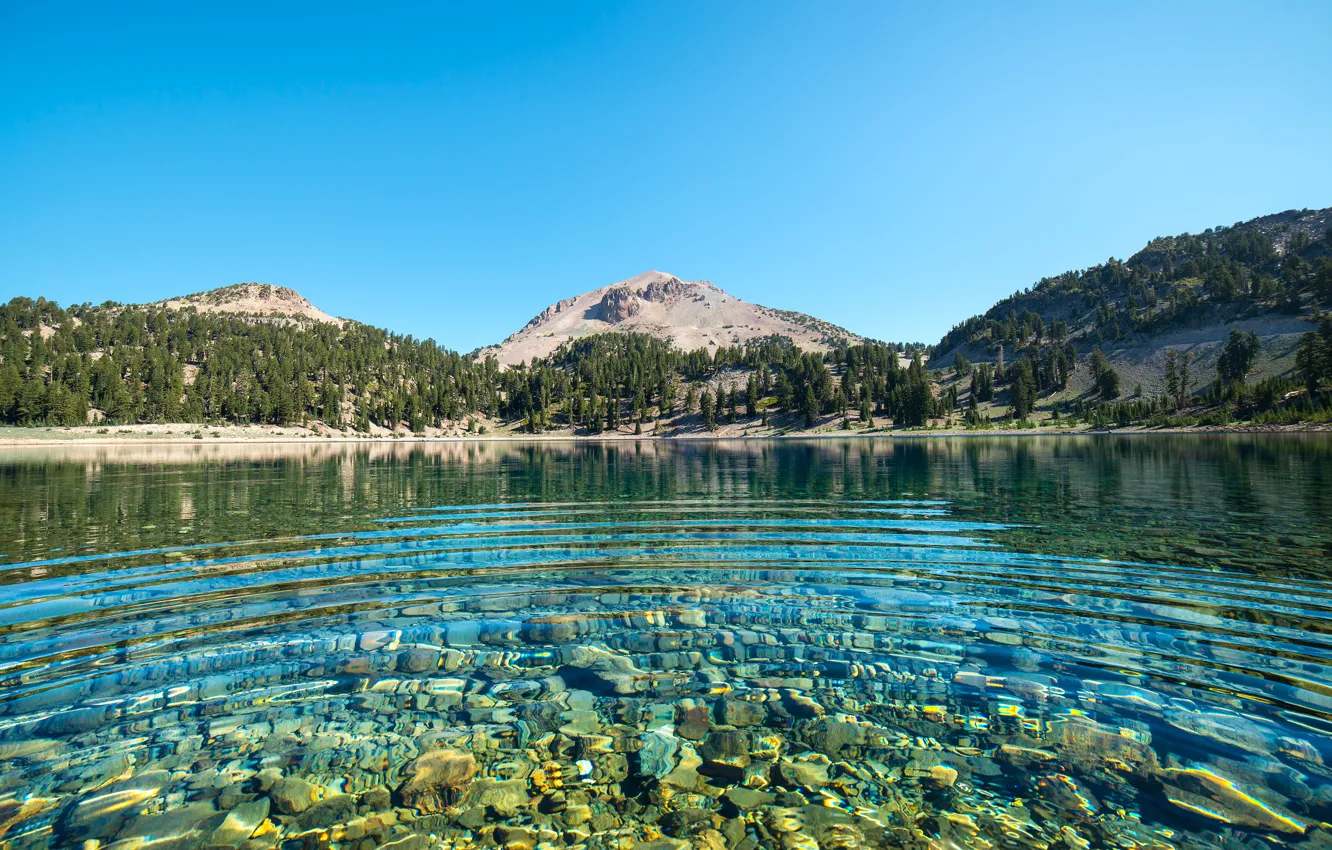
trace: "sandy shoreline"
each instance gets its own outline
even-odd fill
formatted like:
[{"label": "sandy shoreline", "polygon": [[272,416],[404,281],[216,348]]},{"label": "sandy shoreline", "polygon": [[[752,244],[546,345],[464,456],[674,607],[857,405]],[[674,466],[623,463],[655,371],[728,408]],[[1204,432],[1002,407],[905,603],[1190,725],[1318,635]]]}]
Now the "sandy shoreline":
[{"label": "sandy shoreline", "polygon": [[1093,429],[1084,425],[1070,428],[990,429],[980,430],[953,428],[899,430],[877,429],[872,431],[825,428],[782,432],[770,428],[758,433],[728,427],[711,432],[701,430],[658,434],[608,433],[589,435],[555,432],[540,434],[507,432],[478,435],[351,435],[327,429],[315,431],[301,427],[211,426],[179,425],[130,425],[112,429],[92,427],[0,427],[0,448],[69,445],[191,445],[210,444],[397,445],[419,443],[478,443],[688,441],[846,440],[911,439],[950,437],[1132,435],[1169,434],[1332,434],[1332,426],[1315,424],[1199,426],[1175,428],[1130,427],[1110,429]]}]

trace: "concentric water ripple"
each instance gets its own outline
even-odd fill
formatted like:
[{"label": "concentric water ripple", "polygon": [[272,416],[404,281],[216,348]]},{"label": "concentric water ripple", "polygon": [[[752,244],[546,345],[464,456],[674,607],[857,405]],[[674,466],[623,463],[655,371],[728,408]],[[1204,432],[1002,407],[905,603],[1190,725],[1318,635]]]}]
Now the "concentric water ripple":
[{"label": "concentric water ripple", "polygon": [[[0,840],[13,847],[637,847],[1332,847],[1332,668],[1332,589],[1302,569],[1263,575],[1239,568],[1073,555],[1096,547],[1075,539],[1043,551],[1034,545],[1078,526],[1051,522],[1039,490],[990,498],[925,480],[905,489],[866,471],[836,494],[744,487],[756,470],[781,471],[781,448],[675,495],[570,486],[569,473],[471,502],[345,504],[299,533],[110,550],[11,539],[0,580]],[[440,487],[479,474],[477,460],[444,462],[431,472]],[[1010,485],[1022,466],[1008,454],[986,467]],[[588,471],[619,459],[567,451]],[[374,468],[389,488],[412,467]],[[684,461],[662,449],[650,471]],[[1139,546],[1140,531],[1124,527],[1122,547]]]}]

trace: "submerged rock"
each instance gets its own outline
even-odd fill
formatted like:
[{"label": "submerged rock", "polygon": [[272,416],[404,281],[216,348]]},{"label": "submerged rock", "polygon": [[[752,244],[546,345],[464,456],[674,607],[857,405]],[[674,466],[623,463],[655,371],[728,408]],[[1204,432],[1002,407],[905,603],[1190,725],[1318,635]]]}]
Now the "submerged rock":
[{"label": "submerged rock", "polygon": [[356,802],[350,795],[339,794],[327,796],[313,804],[297,817],[296,825],[300,830],[323,829],[349,820],[356,814]]},{"label": "submerged rock", "polygon": [[739,781],[743,778],[744,770],[750,763],[750,735],[742,730],[714,730],[707,737],[698,751],[704,762],[704,773],[733,781]]},{"label": "submerged rock", "polygon": [[478,807],[489,807],[501,816],[511,816],[521,808],[527,806],[531,801],[527,791],[527,783],[521,779],[500,780],[488,778],[481,778],[476,780],[472,788],[471,799]]},{"label": "submerged rock", "polygon": [[1241,788],[1237,781],[1204,766],[1192,766],[1185,768],[1170,768],[1162,771],[1162,783],[1167,799],[1177,806],[1199,815],[1236,826],[1303,835],[1309,825],[1275,801],[1261,799],[1258,794],[1264,792],[1257,788]]},{"label": "submerged rock", "polygon": [[749,700],[737,699],[726,699],[721,702],[720,711],[721,721],[725,724],[740,727],[752,726],[764,723],[767,717],[767,708],[763,703]]},{"label": "submerged rock", "polygon": [[567,664],[558,672],[562,679],[579,687],[598,693],[632,694],[639,690],[641,684],[649,678],[645,672],[636,666],[628,656],[613,653],[602,647],[579,646],[568,648],[563,654]]},{"label": "submerged rock", "polygon": [[958,771],[954,768],[941,764],[930,767],[929,777],[932,781],[941,786],[946,787],[950,787],[954,785],[958,778]]},{"label": "submerged rock", "polygon": [[675,769],[676,763],[675,755],[679,749],[679,740],[666,730],[659,730],[642,735],[640,739],[642,744],[638,752],[640,774],[660,779]]},{"label": "submerged rock", "polygon": [[1166,721],[1175,727],[1192,734],[1212,739],[1258,755],[1266,755],[1278,750],[1278,734],[1273,729],[1241,715],[1209,711],[1170,711],[1165,714]]},{"label": "submerged rock", "polygon": [[61,831],[70,838],[76,840],[94,840],[109,837],[119,831],[124,822],[138,814],[148,802],[157,799],[171,783],[171,775],[165,770],[154,770],[90,791],[79,798],[65,810],[61,820]]},{"label": "submerged rock", "polygon": [[780,763],[780,774],[786,783],[808,789],[818,789],[829,783],[829,759],[819,754],[803,754],[792,759],[783,759]]},{"label": "submerged rock", "polygon": [[1038,780],[1037,787],[1040,797],[1063,812],[1078,818],[1092,818],[1100,811],[1100,803],[1091,791],[1066,774],[1055,773]]},{"label": "submerged rock", "polygon": [[268,816],[270,809],[270,801],[266,797],[252,802],[240,804],[229,812],[223,821],[208,838],[204,845],[207,850],[223,850],[223,848],[238,848],[245,841],[250,838]]},{"label": "submerged rock", "polygon": [[809,742],[823,752],[830,754],[836,754],[848,747],[863,744],[866,737],[866,727],[852,719],[823,717],[811,722],[806,733]]},{"label": "submerged rock", "polygon": [[303,812],[322,796],[322,788],[299,777],[287,777],[277,781],[269,788],[268,793],[273,805],[281,814],[296,815]]},{"label": "submerged rock", "polygon": [[432,751],[413,761],[406,770],[411,778],[397,789],[402,805],[425,814],[438,813],[459,804],[477,772],[476,759],[470,754],[451,749]]},{"label": "submerged rock", "polygon": [[116,844],[127,847],[150,846],[164,850],[192,850],[200,845],[204,838],[212,833],[222,816],[209,802],[194,802],[155,813],[141,815],[129,823],[116,837]]},{"label": "submerged rock", "polygon": [[9,830],[29,818],[42,813],[58,804],[58,798],[50,798],[33,796],[20,801],[11,799],[0,801],[0,839],[3,839]]},{"label": "submerged rock", "polygon": [[1157,757],[1149,741],[1127,729],[1116,729],[1085,718],[1072,717],[1051,722],[1046,743],[1075,764],[1085,767],[1107,763],[1126,766],[1135,773],[1146,776],[1153,774],[1158,768]]},{"label": "submerged rock", "polygon": [[704,784],[703,779],[698,770],[704,763],[691,745],[685,744],[680,749],[680,758],[675,768],[661,778],[661,784],[687,790],[700,790]]},{"label": "submerged rock", "polygon": [[765,805],[771,805],[776,798],[775,794],[742,787],[736,787],[728,790],[723,795],[726,800],[734,805],[743,813],[751,811]]},{"label": "submerged rock", "polygon": [[696,705],[687,707],[682,707],[681,712],[680,722],[677,728],[678,733],[681,737],[691,740],[701,740],[708,732],[710,728],[710,711],[707,705]]},{"label": "submerged rock", "polygon": [[375,786],[362,793],[358,799],[358,810],[365,812],[375,812],[387,810],[391,807],[392,803],[391,795],[388,789],[382,786]]}]

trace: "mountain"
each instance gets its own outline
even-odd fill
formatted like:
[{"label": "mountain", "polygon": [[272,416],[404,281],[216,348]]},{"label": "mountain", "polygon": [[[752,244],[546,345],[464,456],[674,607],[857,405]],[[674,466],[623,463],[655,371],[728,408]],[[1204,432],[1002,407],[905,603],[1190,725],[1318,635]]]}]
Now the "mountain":
[{"label": "mountain", "polygon": [[[1190,354],[1195,387],[1211,381],[1220,352],[1231,331],[1254,332],[1263,345],[1251,375],[1264,378],[1291,372],[1303,334],[1313,329],[1316,313],[1332,301],[1332,209],[1291,210],[1201,232],[1153,239],[1125,262],[1115,259],[1084,269],[1045,278],[954,327],[934,348],[931,366],[948,367],[959,357],[972,362],[998,361],[1002,355],[1010,364],[1027,352],[1037,359],[1052,347],[1067,347],[1084,355],[1098,348],[1122,371],[1126,386],[1141,384],[1148,395],[1161,390],[1167,350]],[[1073,390],[1087,390],[1075,380]]]},{"label": "mountain", "polygon": [[830,323],[798,312],[779,310],[746,302],[705,281],[685,281],[664,272],[652,271],[552,304],[500,344],[479,350],[478,357],[495,356],[503,366],[549,356],[565,341],[604,332],[641,333],[672,342],[683,351],[740,345],[747,341],[777,336],[787,337],[802,349],[824,352],[839,344],[864,342],[861,337]]},{"label": "mountain", "polygon": [[[824,344],[837,329],[806,317],[743,305],[711,286],[686,284],[664,275],[610,291],[599,322],[622,326],[650,311],[677,321],[694,311],[694,326],[744,319],[741,331],[756,344],[681,349],[657,336],[632,331],[587,333],[522,369],[501,369],[494,358],[464,357],[428,341],[390,333],[358,322],[334,320],[292,291],[248,284],[150,304],[59,305],[42,298],[17,297],[0,306],[0,423],[55,426],[178,423],[305,427],[309,433],[462,435],[492,428],[575,433],[640,433],[645,425],[661,434],[710,431],[723,425],[754,433],[822,424],[857,403],[916,424],[936,406],[920,363],[899,369],[897,347],[871,342],[827,352],[805,351],[763,331],[798,333],[804,344]],[[856,375],[834,381],[833,366],[854,363]]]},{"label": "mountain", "polygon": [[819,427],[852,430],[912,427],[947,421],[982,428],[995,421],[1094,424],[1228,424],[1237,416],[1259,425],[1332,421],[1332,278],[1332,210],[1301,210],[1153,241],[1131,257],[1048,278],[958,325],[936,345],[927,370],[922,352],[868,340],[809,316],[745,303],[708,283],[652,272],[557,303],[483,357],[460,355],[427,341],[332,317],[291,289],[246,283],[145,305],[79,304],[64,308],[43,298],[16,297],[0,306],[0,423],[61,426],[173,423],[305,426],[312,430],[444,435],[493,429],[572,434],[725,432],[761,435]]},{"label": "mountain", "polygon": [[175,310],[193,309],[201,313],[232,314],[273,320],[298,322],[308,320],[341,326],[345,321],[332,316],[319,309],[293,289],[257,283],[242,283],[166,300],[143,306]]},{"label": "mountain", "polygon": [[496,409],[495,370],[425,341],[329,316],[293,290],[257,284],[243,284],[149,304],[58,305],[43,298],[16,297],[0,307],[0,422],[30,425],[169,423],[214,423],[288,425],[319,421],[328,426],[382,434],[396,429],[455,433],[468,414]]}]

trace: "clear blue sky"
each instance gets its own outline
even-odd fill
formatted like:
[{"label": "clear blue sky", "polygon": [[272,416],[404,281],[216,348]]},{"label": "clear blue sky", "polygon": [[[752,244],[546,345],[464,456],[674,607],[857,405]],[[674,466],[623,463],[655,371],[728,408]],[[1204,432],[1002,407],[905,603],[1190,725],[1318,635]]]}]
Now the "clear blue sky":
[{"label": "clear blue sky", "polygon": [[143,301],[249,280],[294,287],[328,311],[469,350],[512,332],[550,302],[654,268],[711,281],[746,300],[808,312],[877,338],[934,341],[955,322],[1045,275],[1129,254],[1154,235],[1193,231],[1290,208],[1332,206],[1332,2],[1000,3],[563,2],[540,4],[57,3],[0,3],[0,296],[44,295],[62,302]]}]

